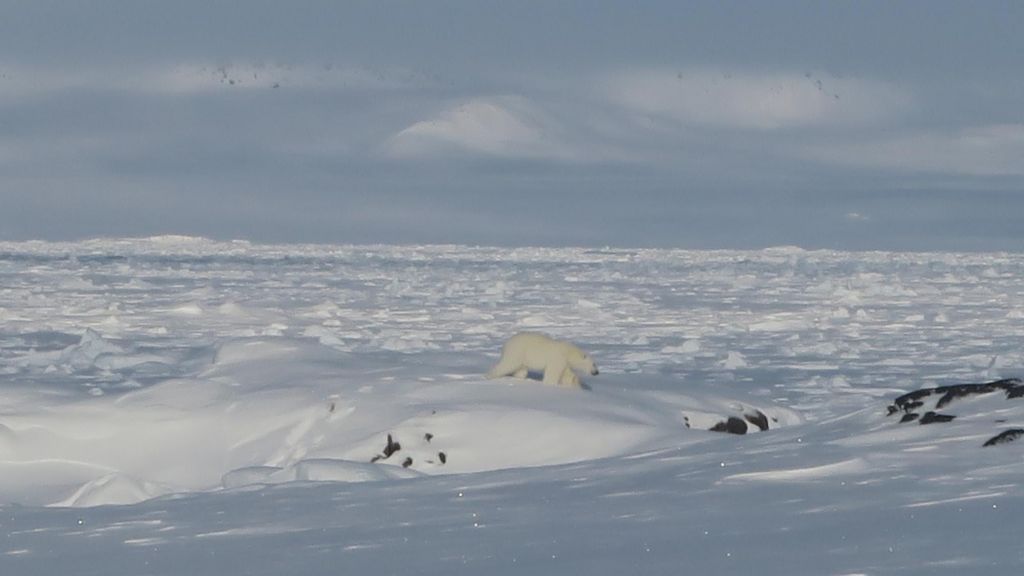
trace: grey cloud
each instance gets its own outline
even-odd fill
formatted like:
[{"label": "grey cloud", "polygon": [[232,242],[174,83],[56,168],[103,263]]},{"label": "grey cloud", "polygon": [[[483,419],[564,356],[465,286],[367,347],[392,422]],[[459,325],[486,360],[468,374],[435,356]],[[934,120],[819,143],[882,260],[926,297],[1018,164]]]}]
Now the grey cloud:
[{"label": "grey cloud", "polygon": [[1007,220],[1024,210],[1021,135],[1019,59],[1024,43],[1012,24],[1023,16],[1020,3],[890,2],[849,3],[575,2],[131,2],[64,3],[7,3],[0,27],[0,238],[176,233],[274,240],[660,245],[741,247],[780,244],[838,247],[1019,247],[1022,235]]}]

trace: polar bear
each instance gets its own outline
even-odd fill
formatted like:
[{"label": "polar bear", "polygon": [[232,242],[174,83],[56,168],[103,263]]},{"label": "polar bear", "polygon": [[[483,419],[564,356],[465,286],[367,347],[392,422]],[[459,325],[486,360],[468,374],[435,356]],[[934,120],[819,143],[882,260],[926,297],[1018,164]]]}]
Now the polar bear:
[{"label": "polar bear", "polygon": [[501,357],[497,365],[488,372],[488,378],[496,378],[509,375],[519,378],[527,378],[529,371],[542,372],[544,384],[583,388],[582,384],[574,370],[598,376],[599,371],[592,359],[583,351],[571,343],[553,339],[541,333],[523,332],[513,336],[504,344]]}]

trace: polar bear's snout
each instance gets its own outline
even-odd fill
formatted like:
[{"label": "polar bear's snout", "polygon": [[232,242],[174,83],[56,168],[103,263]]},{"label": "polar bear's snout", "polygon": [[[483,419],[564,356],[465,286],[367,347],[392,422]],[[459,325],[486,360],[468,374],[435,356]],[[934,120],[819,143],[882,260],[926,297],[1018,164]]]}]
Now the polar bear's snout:
[{"label": "polar bear's snout", "polygon": [[595,376],[600,374],[596,364],[590,373],[590,374]]}]

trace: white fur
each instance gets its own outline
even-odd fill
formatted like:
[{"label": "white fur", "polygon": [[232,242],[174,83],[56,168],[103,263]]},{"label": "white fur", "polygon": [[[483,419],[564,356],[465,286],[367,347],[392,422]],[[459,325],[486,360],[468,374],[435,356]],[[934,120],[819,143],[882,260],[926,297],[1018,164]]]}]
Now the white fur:
[{"label": "white fur", "polygon": [[571,343],[553,339],[541,333],[523,332],[512,336],[504,345],[501,358],[496,366],[487,373],[488,378],[511,376],[525,379],[530,371],[543,372],[543,382],[547,384],[582,388],[582,383],[574,370],[594,375],[598,375],[598,370],[592,359],[583,351]]}]

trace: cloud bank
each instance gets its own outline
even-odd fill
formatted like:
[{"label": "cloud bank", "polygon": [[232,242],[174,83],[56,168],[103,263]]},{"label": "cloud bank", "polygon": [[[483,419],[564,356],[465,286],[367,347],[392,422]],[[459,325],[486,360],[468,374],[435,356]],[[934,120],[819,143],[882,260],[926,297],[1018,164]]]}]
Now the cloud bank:
[{"label": "cloud bank", "polygon": [[479,154],[496,157],[523,158],[568,159],[571,155],[564,145],[559,144],[553,134],[557,124],[520,97],[500,97],[471,99],[448,108],[431,118],[416,122],[398,132],[387,142],[386,149],[390,156],[397,158],[427,158],[443,156],[449,153]]},{"label": "cloud bank", "polygon": [[[741,247],[780,244],[857,248],[1014,248],[1024,240],[1013,215],[1024,213],[1024,134],[1018,60],[1024,41],[1007,23],[1024,14],[1018,3],[979,6],[940,2],[824,6],[786,0],[739,10],[719,2],[672,3],[534,2],[346,3],[313,0],[296,6],[256,3],[245,10],[198,2],[153,5],[102,0],[87,7],[44,1],[10,9],[0,24],[0,239],[73,238],[99,235],[183,233],[280,241],[368,242],[373,241]],[[949,230],[983,230],[987,236],[949,234]]]},{"label": "cloud bank", "polygon": [[897,116],[910,105],[910,97],[897,86],[871,79],[825,78],[809,72],[799,73],[793,71],[776,73],[738,72],[727,70],[644,70],[613,74],[603,83],[609,99],[636,113],[656,116],[686,125],[699,125],[752,130],[775,130],[822,126],[853,125],[874,123]]},{"label": "cloud bank", "polygon": [[998,124],[974,126],[951,131],[912,132],[865,142],[842,143],[807,151],[810,158],[868,169],[875,168],[907,172],[925,172],[940,175],[991,177],[1024,177],[1024,124]]}]

